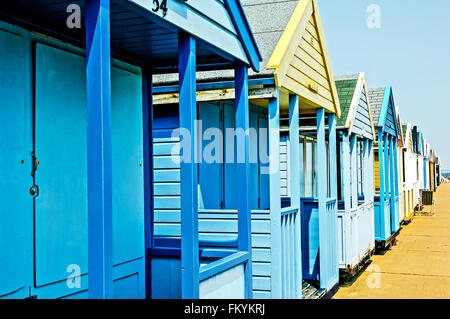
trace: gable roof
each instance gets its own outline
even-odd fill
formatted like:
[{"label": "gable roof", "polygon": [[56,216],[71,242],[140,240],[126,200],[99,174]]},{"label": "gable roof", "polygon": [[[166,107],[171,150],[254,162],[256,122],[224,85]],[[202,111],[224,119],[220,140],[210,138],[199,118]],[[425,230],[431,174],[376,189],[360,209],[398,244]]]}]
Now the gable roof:
[{"label": "gable roof", "polygon": [[374,139],[376,138],[371,109],[371,106],[368,98],[368,94],[365,77],[365,73],[360,73],[360,74],[337,77],[336,80],[336,85],[341,107],[341,116],[337,121],[337,128],[345,128],[349,130],[350,134],[353,132],[363,135],[365,137]]},{"label": "gable roof", "polygon": [[318,108],[325,108],[327,111],[336,113],[339,118],[341,114],[340,105],[330,61],[326,45],[320,16],[318,11],[317,0],[299,0],[297,4],[267,64],[267,69],[273,69],[275,81],[277,86],[298,95],[305,107]]},{"label": "gable roof", "polygon": [[373,89],[369,89],[369,100],[371,105],[375,128],[376,127],[382,130],[381,131],[397,137],[399,136],[399,131],[398,120],[396,112],[395,105],[393,97],[392,87],[388,86],[384,88]]}]

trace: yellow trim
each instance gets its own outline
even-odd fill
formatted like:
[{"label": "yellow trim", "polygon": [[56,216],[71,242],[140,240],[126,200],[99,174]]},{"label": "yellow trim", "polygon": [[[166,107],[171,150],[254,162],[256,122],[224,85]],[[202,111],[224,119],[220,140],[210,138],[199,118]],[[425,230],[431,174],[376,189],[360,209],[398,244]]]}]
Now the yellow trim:
[{"label": "yellow trim", "polygon": [[[288,75],[292,60],[297,51],[299,44],[310,23],[312,17],[312,24],[317,31],[318,40],[325,66],[325,70],[331,93],[331,101],[326,103],[320,95],[315,98],[311,89],[309,93],[303,91],[295,92],[301,88],[293,86],[290,86],[289,90],[310,101],[313,106],[326,108],[328,111],[333,112],[339,117],[341,116],[341,110],[335,82],[325,41],[321,19],[318,11],[317,0],[300,0],[297,5],[267,65],[266,69],[275,69],[274,74],[276,85],[281,88],[289,81]],[[315,101],[323,101],[322,103]]]}]

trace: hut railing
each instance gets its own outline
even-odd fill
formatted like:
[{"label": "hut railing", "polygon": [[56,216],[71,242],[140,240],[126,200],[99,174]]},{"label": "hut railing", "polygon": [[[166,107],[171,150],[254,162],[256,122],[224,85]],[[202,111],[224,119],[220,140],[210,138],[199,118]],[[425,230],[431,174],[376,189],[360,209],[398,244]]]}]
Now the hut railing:
[{"label": "hut railing", "polygon": [[297,208],[288,207],[281,210],[281,216],[282,263],[283,274],[282,277],[282,291],[284,299],[290,299],[299,298],[302,289],[301,270],[301,223],[299,209]]}]

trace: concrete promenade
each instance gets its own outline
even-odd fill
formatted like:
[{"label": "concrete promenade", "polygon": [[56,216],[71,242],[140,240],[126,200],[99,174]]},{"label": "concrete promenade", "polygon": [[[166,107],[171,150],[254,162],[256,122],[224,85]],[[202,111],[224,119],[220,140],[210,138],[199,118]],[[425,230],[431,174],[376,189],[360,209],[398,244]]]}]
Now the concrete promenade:
[{"label": "concrete promenade", "polygon": [[435,194],[435,216],[416,216],[411,223],[403,228],[398,238],[397,244],[383,256],[374,256],[370,265],[350,287],[341,287],[334,299],[450,299],[450,184],[442,184]]}]

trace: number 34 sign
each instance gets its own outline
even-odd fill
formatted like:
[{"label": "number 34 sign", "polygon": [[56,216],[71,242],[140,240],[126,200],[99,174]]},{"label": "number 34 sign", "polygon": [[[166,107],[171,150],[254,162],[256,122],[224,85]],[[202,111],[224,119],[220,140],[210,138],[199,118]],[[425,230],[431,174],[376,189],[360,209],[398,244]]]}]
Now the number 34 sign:
[{"label": "number 34 sign", "polygon": [[154,6],[152,9],[152,11],[156,13],[160,11],[162,11],[162,16],[165,17],[167,13],[168,9],[167,8],[167,0],[153,0],[153,4]]}]

